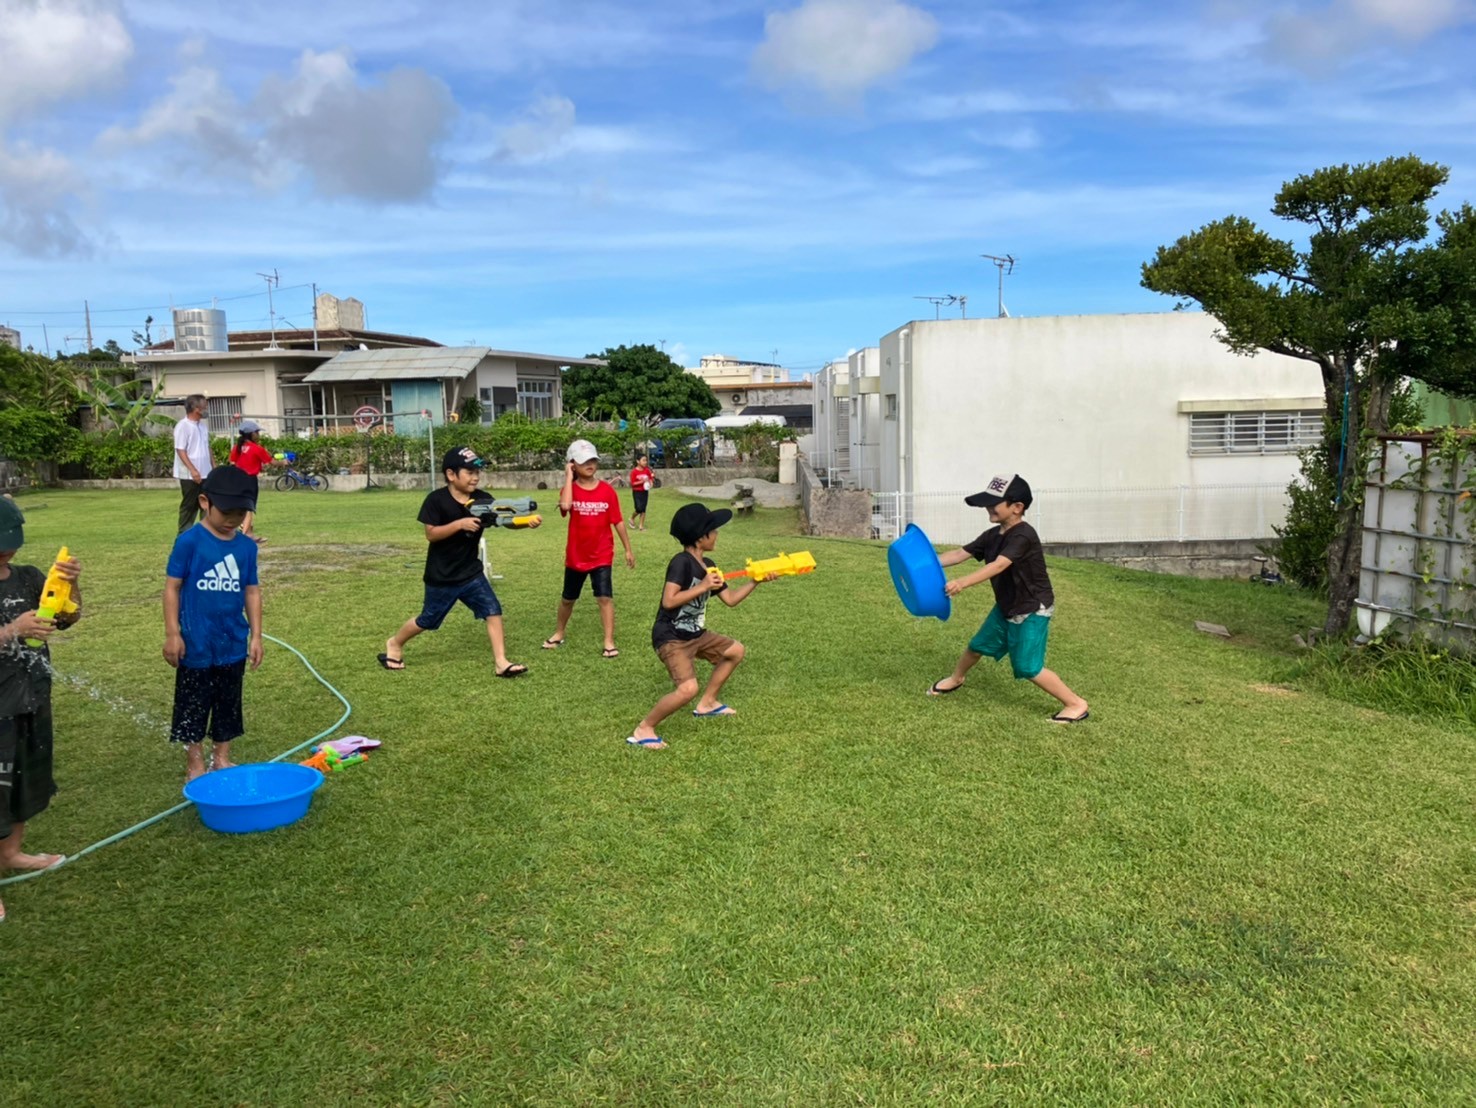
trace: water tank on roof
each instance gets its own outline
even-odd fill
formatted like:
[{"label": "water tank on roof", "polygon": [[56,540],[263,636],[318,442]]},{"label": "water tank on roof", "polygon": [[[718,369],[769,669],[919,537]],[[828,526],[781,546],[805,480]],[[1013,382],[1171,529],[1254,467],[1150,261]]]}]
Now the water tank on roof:
[{"label": "water tank on roof", "polygon": [[224,352],[228,350],[226,315],[222,309],[174,309],[175,351]]}]

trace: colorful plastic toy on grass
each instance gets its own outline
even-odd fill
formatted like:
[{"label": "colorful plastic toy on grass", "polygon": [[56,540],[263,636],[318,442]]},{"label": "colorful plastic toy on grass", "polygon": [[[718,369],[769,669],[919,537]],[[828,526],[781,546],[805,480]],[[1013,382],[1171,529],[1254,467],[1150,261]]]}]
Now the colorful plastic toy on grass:
[{"label": "colorful plastic toy on grass", "polygon": [[[54,563],[44,583],[37,612],[38,617],[44,619],[54,619],[59,615],[69,615],[79,608],[72,596],[72,582],[62,576]],[[68,548],[64,546],[59,552],[55,561],[59,563],[69,560],[70,556]],[[44,643],[39,639],[26,639],[26,645],[39,648]]]},{"label": "colorful plastic toy on grass", "polygon": [[945,590],[946,579],[940,560],[925,533],[914,524],[909,524],[905,532],[888,546],[888,563],[894,585],[904,606],[911,615],[923,617],[931,616],[947,622],[951,614],[951,602]]},{"label": "colorful plastic toy on grass", "polygon": [[725,581],[748,577],[755,581],[762,581],[784,576],[807,574],[814,571],[817,565],[812,555],[806,551],[790,554],[782,552],[775,558],[759,560],[748,559],[744,570],[724,573],[723,577]]},{"label": "colorful plastic toy on grass", "polygon": [[325,776],[337,770],[343,760],[336,750],[328,747],[321,747],[309,758],[299,763],[300,765],[317,770]]}]

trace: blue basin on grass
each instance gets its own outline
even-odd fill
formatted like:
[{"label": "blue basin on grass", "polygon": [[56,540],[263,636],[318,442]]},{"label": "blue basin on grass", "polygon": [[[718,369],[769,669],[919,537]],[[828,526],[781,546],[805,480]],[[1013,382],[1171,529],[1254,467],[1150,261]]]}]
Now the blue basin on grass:
[{"label": "blue basin on grass", "polygon": [[904,533],[888,546],[888,563],[894,585],[906,610],[915,617],[934,617],[946,622],[951,616],[951,602],[945,591],[946,577],[938,557],[925,533],[915,524],[909,524]]},{"label": "blue basin on grass", "polygon": [[205,825],[218,832],[243,833],[268,830],[294,823],[307,813],[314,791],[323,784],[324,776],[316,770],[299,764],[260,763],[237,766],[208,773],[185,784],[184,797],[195,804]]}]

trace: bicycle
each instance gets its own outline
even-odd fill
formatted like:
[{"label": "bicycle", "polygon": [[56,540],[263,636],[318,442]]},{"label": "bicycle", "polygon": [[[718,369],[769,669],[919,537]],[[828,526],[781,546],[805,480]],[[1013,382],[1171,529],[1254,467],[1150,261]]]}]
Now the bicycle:
[{"label": "bicycle", "polygon": [[274,485],[277,491],[289,491],[298,487],[303,487],[313,491],[326,491],[329,487],[329,481],[326,476],[315,473],[303,473],[294,467],[295,456],[290,455],[285,458],[288,464],[285,472],[276,478]]},{"label": "bicycle", "polygon": [[1258,571],[1249,577],[1249,582],[1273,586],[1285,584],[1284,579],[1270,558],[1263,556],[1253,556],[1252,560],[1258,564]]}]

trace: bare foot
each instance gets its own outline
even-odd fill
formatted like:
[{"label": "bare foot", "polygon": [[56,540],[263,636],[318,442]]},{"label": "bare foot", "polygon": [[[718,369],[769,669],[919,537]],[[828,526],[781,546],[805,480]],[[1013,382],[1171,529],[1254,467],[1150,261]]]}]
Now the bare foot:
[{"label": "bare foot", "polygon": [[204,775],[207,771],[205,766],[202,764],[197,766],[187,766],[186,781],[188,783]]},{"label": "bare foot", "polygon": [[65,856],[58,854],[21,854],[0,858],[0,868],[16,870],[42,870],[50,868],[65,860]]},{"label": "bare foot", "polygon": [[227,759],[216,759],[212,761],[210,768],[211,771],[234,768],[237,764]]}]

